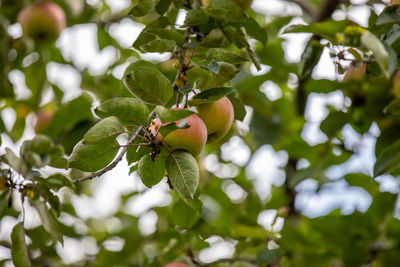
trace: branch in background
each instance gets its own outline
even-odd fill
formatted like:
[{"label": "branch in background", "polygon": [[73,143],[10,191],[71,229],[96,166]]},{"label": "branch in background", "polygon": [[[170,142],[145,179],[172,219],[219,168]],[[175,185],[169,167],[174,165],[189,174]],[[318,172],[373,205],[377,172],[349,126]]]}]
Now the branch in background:
[{"label": "branch in background", "polygon": [[330,17],[335,10],[338,5],[341,1],[339,0],[324,0],[322,4],[320,9],[319,10],[318,14],[317,12],[313,19],[314,22],[319,22],[324,20]]},{"label": "branch in background", "polygon": [[303,11],[305,13],[310,17],[313,18],[315,15],[317,11],[312,5],[307,2],[307,0],[287,0],[288,2],[292,2],[298,5]]},{"label": "branch in background", "polygon": [[[284,188],[290,198],[289,207],[289,214],[295,214],[294,206],[296,193],[289,185],[291,179],[296,170],[297,160],[290,157],[285,168],[286,179],[284,184]],[[307,104],[308,95],[304,88],[306,83],[310,79],[312,71],[310,74],[299,81],[295,99],[297,111],[299,116],[304,116],[305,111]],[[318,13],[313,16],[313,22],[320,22],[330,17],[340,2],[340,0],[324,0]],[[321,37],[314,35],[310,38],[317,40]]]},{"label": "branch in background", "polygon": [[[86,181],[94,178],[100,176],[105,173],[116,167],[119,162],[120,162],[130,146],[133,144],[144,127],[142,126],[138,128],[133,136],[129,141],[123,148],[119,154],[109,165],[102,169],[87,176],[77,179],[73,181],[74,184]],[[150,121],[153,116],[155,115],[155,111],[153,110],[148,117],[148,121]]]}]

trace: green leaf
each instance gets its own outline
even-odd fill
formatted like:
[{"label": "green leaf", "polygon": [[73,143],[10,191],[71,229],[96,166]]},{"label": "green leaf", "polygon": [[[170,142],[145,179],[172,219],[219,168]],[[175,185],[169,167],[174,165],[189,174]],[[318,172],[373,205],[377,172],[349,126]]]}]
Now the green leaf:
[{"label": "green leaf", "polygon": [[256,143],[260,145],[269,144],[274,144],[278,140],[280,136],[282,131],[282,127],[280,122],[275,119],[258,112],[256,112],[253,117],[251,121],[250,128],[250,134],[251,132]]},{"label": "green leaf", "polygon": [[27,164],[31,166],[39,168],[47,165],[58,168],[65,168],[67,164],[66,160],[64,157],[64,151],[63,147],[59,145],[55,146],[54,147],[53,142],[48,136],[42,135],[37,135],[31,140],[27,140],[23,142],[20,153]]},{"label": "green leaf", "polygon": [[168,158],[166,163],[166,167],[169,178],[177,191],[183,198],[193,198],[195,192],[198,186],[199,182],[199,169],[196,161],[194,157],[189,153],[185,151],[174,151]]},{"label": "green leaf", "polygon": [[159,131],[162,136],[165,137],[170,133],[178,129],[185,129],[191,127],[187,124],[187,120],[185,119],[178,124],[174,123],[170,123],[162,126]]},{"label": "green leaf", "polygon": [[246,51],[248,54],[251,60],[255,66],[258,72],[259,71],[261,70],[260,60],[258,56],[250,45],[249,40],[248,40],[246,31],[244,27],[241,27],[240,29],[234,36],[237,41],[241,46],[245,47]]},{"label": "green leaf", "polygon": [[379,183],[374,180],[369,176],[365,174],[361,173],[352,173],[344,176],[345,181],[350,185],[348,186],[355,186],[360,187],[364,189],[373,197],[377,194],[379,193]]},{"label": "green leaf", "polygon": [[168,11],[169,8],[171,3],[171,0],[161,0],[156,4],[155,9],[157,12],[157,13],[161,15]]},{"label": "green leaf", "polygon": [[400,23],[400,9],[398,5],[392,5],[388,6],[381,12],[376,21],[377,26],[378,25],[389,24],[389,23],[392,24]]},{"label": "green leaf", "polygon": [[326,79],[314,80],[315,79],[310,79],[306,82],[305,86],[305,90],[309,93],[329,93],[338,90],[341,86],[339,82]]},{"label": "green leaf", "polygon": [[384,42],[383,44],[388,54],[389,59],[388,60],[388,74],[389,76],[393,74],[397,69],[397,62],[398,64],[397,54],[393,47],[388,44],[389,43]]},{"label": "green leaf", "polygon": [[262,28],[261,27],[253,18],[249,17],[248,17],[245,22],[237,26],[244,26],[246,30],[246,33],[251,37],[259,41],[263,44],[266,44],[267,42],[267,35],[266,31]]},{"label": "green leaf", "polygon": [[82,140],[75,146],[71,154],[69,161],[69,167],[78,169],[83,171],[90,172],[96,171],[101,169],[107,166],[115,157],[119,149],[119,143],[114,139],[104,143],[94,144],[84,144]]},{"label": "green leaf", "polygon": [[143,141],[139,138],[135,140],[134,145],[129,147],[127,151],[126,156],[129,165],[130,164],[131,164],[138,161],[144,156],[149,154],[150,152],[150,151],[149,147],[145,146],[135,146],[135,144],[138,144]]},{"label": "green leaf", "polygon": [[16,267],[30,267],[31,265],[28,250],[25,241],[25,233],[22,222],[18,222],[14,227],[11,234],[11,238],[12,244],[11,251],[13,263]]},{"label": "green leaf", "polygon": [[199,218],[199,212],[186,204],[183,200],[178,200],[174,205],[172,208],[170,219],[173,224],[182,227],[186,228],[190,228],[193,224],[197,222]]},{"label": "green leaf", "polygon": [[164,176],[166,168],[166,166],[164,158],[160,157],[156,157],[154,161],[153,161],[151,156],[149,155],[144,155],[140,160],[138,164],[138,168],[137,171],[140,178],[144,185],[145,185],[150,188],[160,182]]},{"label": "green leaf", "polygon": [[313,33],[317,35],[319,35],[327,39],[336,43],[336,39],[337,33],[341,33],[345,31],[346,27],[349,25],[349,21],[347,20],[336,21],[332,20],[328,20],[326,21],[314,23],[307,25],[292,25],[286,28],[285,29],[283,33]]},{"label": "green leaf", "polygon": [[246,20],[246,17],[239,6],[235,3],[233,1],[225,0],[211,0],[209,6],[206,10],[207,14],[210,16],[223,21],[226,22],[242,22]]},{"label": "green leaf", "polygon": [[12,150],[10,148],[6,147],[5,150],[6,152],[4,156],[5,160],[10,167],[12,167],[12,168],[23,176],[25,177],[26,176],[28,172],[28,168],[23,160],[16,156]]},{"label": "green leaf", "polygon": [[318,63],[323,51],[323,47],[318,41],[311,39],[308,43],[301,57],[300,65],[299,68],[299,72],[300,78],[304,78],[310,75],[311,75],[312,72],[315,66]]},{"label": "green leaf", "polygon": [[329,113],[329,114],[321,123],[320,128],[326,135],[330,137],[335,135],[338,131],[340,131],[345,124],[350,121],[351,117],[351,114],[342,112],[340,111],[336,111]]},{"label": "green leaf", "polygon": [[63,235],[62,235],[59,222],[55,219],[55,217],[51,211],[49,211],[45,204],[39,201],[40,200],[34,200],[36,201],[31,201],[32,204],[38,213],[39,216],[44,228],[51,236],[57,240],[62,244],[63,244]]},{"label": "green leaf", "polygon": [[45,179],[46,185],[50,188],[56,191],[57,191],[62,187],[66,186],[69,187],[74,188],[74,186],[72,182],[64,175],[60,173],[57,173],[50,176]]},{"label": "green leaf", "polygon": [[91,128],[89,130],[84,136],[83,142],[88,144],[93,143],[100,143],[109,141],[110,139],[114,139],[119,135],[124,132],[125,128],[117,117],[112,116],[101,120]]},{"label": "green leaf", "polygon": [[226,83],[232,80],[239,72],[239,71],[234,65],[224,62],[218,62],[219,66],[219,71],[216,76],[216,86],[221,86]]},{"label": "green leaf", "polygon": [[210,71],[211,72],[217,74],[219,73],[220,67],[218,63],[212,59],[212,61],[207,65],[199,65],[203,68]]},{"label": "green leaf", "polygon": [[368,49],[372,51],[376,59],[378,64],[384,75],[388,78],[389,76],[389,56],[388,52],[382,42],[372,33],[368,31],[365,31],[361,36],[361,43]]},{"label": "green leaf", "polygon": [[243,120],[247,113],[247,112],[244,105],[241,100],[237,97],[236,97],[234,93],[232,93],[227,96],[231,102],[233,106],[234,110],[234,120],[244,121]]},{"label": "green leaf", "polygon": [[202,40],[200,43],[200,45],[201,45],[208,48],[223,47],[224,47],[230,44],[230,42],[226,37],[222,30],[218,28],[211,30]]},{"label": "green leaf", "polygon": [[159,105],[166,105],[171,98],[173,94],[173,89],[170,81],[162,73],[155,69],[148,67],[139,67],[128,72],[124,75],[123,80],[124,84],[129,91],[134,95],[143,101],[152,104]]},{"label": "green leaf", "polygon": [[61,204],[58,197],[52,192],[51,191],[49,187],[44,183],[39,183],[37,188],[39,195],[43,198],[45,202],[47,202],[50,206],[56,213],[57,216],[61,215],[60,214],[61,209]]},{"label": "green leaf", "polygon": [[64,155],[65,154],[64,147],[60,145],[55,145],[50,152],[50,161],[49,166],[57,168],[67,168],[68,162]]},{"label": "green leaf", "polygon": [[153,34],[147,33],[144,29],[139,35],[135,41],[132,45],[132,47],[140,51],[141,51],[145,52],[141,49],[142,46],[147,44],[152,41],[156,39],[156,38]]},{"label": "green leaf", "polygon": [[128,126],[137,125],[141,125],[146,124],[149,113],[147,106],[141,101],[135,98],[124,97],[120,97],[107,100],[101,103],[101,105],[95,108],[95,112],[99,117],[104,118],[111,116],[118,117],[122,123]]},{"label": "green leaf", "polygon": [[175,30],[159,28],[150,28],[145,30],[145,32],[146,32],[154,35],[160,39],[170,40],[175,41],[177,45],[181,46],[184,44],[185,40],[183,34]]},{"label": "green leaf", "polygon": [[203,91],[191,98],[188,102],[189,106],[194,106],[199,105],[205,103],[211,103],[216,101],[227,95],[231,94],[235,89],[231,87],[220,87],[218,88],[214,88]]},{"label": "green leaf", "polygon": [[397,141],[391,145],[386,147],[379,156],[376,161],[374,167],[374,177],[378,176],[385,173],[390,173],[400,168],[400,141]]},{"label": "green leaf", "polygon": [[161,122],[165,124],[166,123],[173,122],[186,118],[195,113],[193,111],[186,109],[173,110],[165,108],[162,106],[157,106],[155,109],[157,116],[160,118]]},{"label": "green leaf", "polygon": [[153,0],[141,0],[130,10],[129,15],[131,15],[135,17],[141,17],[149,13],[153,7]]},{"label": "green leaf", "polygon": [[147,32],[146,31],[153,28],[164,28],[171,24],[170,23],[167,17],[161,16],[158,17],[158,18],[148,24],[145,29],[143,29],[135,41],[132,46],[136,49],[140,50],[140,47],[145,44],[157,38],[155,35]]},{"label": "green leaf", "polygon": [[145,44],[140,47],[143,51],[148,52],[157,52],[161,53],[166,52],[172,52],[174,49],[176,45],[176,42],[172,40],[160,39],[155,39]]},{"label": "green leaf", "polygon": [[188,93],[193,90],[193,86],[189,85],[185,86],[182,86],[178,88],[179,91],[184,94]]},{"label": "green leaf", "polygon": [[67,129],[71,129],[77,124],[83,121],[88,120],[92,120],[93,116],[91,111],[93,99],[91,95],[87,93],[83,93],[83,94],[76,98],[68,102],[61,107],[54,115],[54,117],[50,124],[48,129],[44,133],[50,136],[59,138],[59,135]]},{"label": "green leaf", "polygon": [[40,103],[42,93],[45,87],[46,78],[46,74],[43,56],[41,53],[38,60],[34,62],[26,68],[24,70],[25,77],[25,81],[27,86],[31,91],[33,95],[33,98],[35,105],[39,105]]},{"label": "green leaf", "polygon": [[195,26],[205,24],[207,23],[209,18],[206,12],[201,8],[196,8],[188,11],[186,17],[185,16],[184,26],[187,27]]},{"label": "green leaf", "polygon": [[311,178],[316,171],[316,168],[311,166],[306,168],[298,170],[293,174],[289,182],[289,186],[294,189],[298,183],[299,184],[302,181],[308,178]]},{"label": "green leaf", "polygon": [[249,60],[239,55],[230,52],[226,52],[224,49],[217,48],[213,48],[215,49],[208,49],[207,56],[208,59],[214,59],[217,61],[221,61],[233,64],[239,64],[247,61]]},{"label": "green leaf", "polygon": [[396,100],[393,100],[384,108],[384,112],[387,113],[389,113],[395,115],[400,115],[400,100],[398,99],[394,99]]},{"label": "green leaf", "polygon": [[282,251],[278,248],[274,249],[270,249],[264,248],[259,251],[257,258],[257,260],[263,263],[268,263],[268,264],[272,263],[276,260],[282,255]]}]

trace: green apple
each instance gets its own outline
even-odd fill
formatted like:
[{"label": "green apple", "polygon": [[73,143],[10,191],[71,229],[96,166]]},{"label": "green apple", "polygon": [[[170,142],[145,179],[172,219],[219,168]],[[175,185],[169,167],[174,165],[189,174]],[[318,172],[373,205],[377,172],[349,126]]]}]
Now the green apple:
[{"label": "green apple", "polygon": [[230,100],[226,96],[214,102],[201,104],[196,107],[198,115],[204,122],[207,128],[208,135],[207,142],[210,143],[214,142],[221,138],[228,132],[232,125],[234,118],[234,111],[233,106]]},{"label": "green apple", "polygon": [[[207,130],[206,126],[202,120],[195,114],[194,114],[186,118],[187,122],[190,127],[185,129],[178,129],[170,133],[163,138],[159,132],[157,138],[161,139],[169,152],[176,150],[185,150],[192,154],[192,155],[196,157],[202,152],[207,141]],[[150,130],[154,137],[158,130],[161,127],[162,123],[158,117],[155,121],[154,127]],[[174,123],[178,124],[183,120],[179,120]]]},{"label": "green apple", "polygon": [[24,35],[28,36],[38,41],[44,42],[48,42],[53,41],[57,39],[61,32],[66,26],[66,19],[64,11],[56,4],[51,2],[39,2],[28,5],[19,12],[17,20],[21,25]]}]

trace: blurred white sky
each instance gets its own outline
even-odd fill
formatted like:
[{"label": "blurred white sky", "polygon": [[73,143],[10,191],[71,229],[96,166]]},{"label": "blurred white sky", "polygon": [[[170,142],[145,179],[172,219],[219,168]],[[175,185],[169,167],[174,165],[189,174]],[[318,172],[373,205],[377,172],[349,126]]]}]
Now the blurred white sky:
[{"label": "blurred white sky", "polygon": [[[92,181],[93,197],[81,196],[72,196],[72,202],[81,218],[104,218],[112,214],[119,206],[119,195],[137,190],[143,192],[130,200],[124,209],[128,213],[140,217],[140,229],[145,234],[153,233],[157,218],[156,213],[148,210],[153,206],[168,205],[171,201],[168,188],[164,182],[147,191],[136,175],[128,176],[129,167],[124,159],[114,170]],[[365,212],[372,199],[362,188],[348,187],[342,182],[334,182],[326,186],[317,194],[315,192],[317,185],[315,181],[308,179],[298,185],[297,207],[306,215],[313,217],[327,214],[333,209],[340,208],[343,213],[350,213],[357,209]],[[92,24],[85,24],[65,29],[56,43],[65,58],[72,61],[79,70],[87,68],[92,75],[101,75],[117,58],[117,50],[111,45],[99,51],[96,36],[96,26]],[[281,185],[285,179],[282,167],[287,163],[287,153],[281,151],[275,152],[271,146],[265,145],[258,150],[252,158],[246,169],[249,177],[253,179],[257,190],[262,198],[268,198],[271,185]],[[361,136],[349,127],[344,127],[342,134],[351,146],[357,146],[360,151],[345,164],[333,167],[327,171],[327,176],[334,180],[340,178],[346,172],[361,171],[371,175],[375,159],[374,152],[375,136],[380,132],[375,124],[369,131],[373,134]],[[327,104],[338,109],[343,108],[343,95],[338,91],[326,95],[320,94],[311,94],[306,113],[307,122],[302,133],[303,138],[312,145],[326,141],[326,137],[319,129],[319,124],[328,115]],[[65,93],[64,102],[74,98],[81,93],[80,85],[81,79],[79,71],[73,67],[52,62],[48,64],[46,70],[49,80],[59,86]],[[266,14],[268,19],[271,15],[301,15],[301,9],[294,4],[278,0],[262,0],[254,0],[251,8]],[[127,18],[118,23],[113,24],[109,29],[110,33],[124,47],[130,47],[144,26]],[[234,137],[221,148],[223,158],[241,166],[247,163],[250,157],[250,150],[239,137]],[[70,263],[82,257],[84,252],[92,252],[97,248],[89,238],[80,243],[67,239],[64,248],[59,247],[59,251],[66,263]],[[298,62],[310,34],[284,34],[285,59],[291,62]],[[348,10],[335,11],[334,19],[350,18],[362,26],[367,26],[367,20],[370,10],[363,4],[367,1],[351,1],[358,5]],[[220,164],[212,154],[206,158],[206,167],[222,179],[235,176],[236,168],[233,164]],[[314,78],[336,79],[336,70],[326,50],[313,74]],[[233,202],[239,202],[246,198],[246,192],[232,181],[223,182],[223,189]],[[26,87],[22,71],[15,70],[10,73],[10,77],[20,97],[29,97],[29,91]],[[207,241],[220,251],[217,256],[230,256],[234,250],[234,243],[215,237]],[[272,102],[282,96],[281,88],[268,80],[261,89]],[[0,226],[0,239],[8,239],[15,220],[6,217]],[[272,220],[277,215],[272,211],[262,211],[259,218],[260,224],[271,231]],[[398,188],[398,181],[391,177],[378,178],[382,190],[392,191]],[[107,0],[115,13],[129,6],[130,0]],[[15,112],[11,109],[6,109],[1,115],[10,129],[15,119]],[[22,139],[28,139],[34,136],[33,127],[35,116],[28,116],[28,127]],[[160,61],[166,60],[170,54],[147,53],[142,56],[146,59]],[[35,227],[39,222],[34,212],[27,212],[26,228]],[[21,142],[15,145],[3,134],[3,144],[0,149],[1,154],[6,147],[12,147],[16,153]],[[129,62],[114,69],[112,74],[120,79]],[[215,254],[204,251],[199,256],[204,261],[214,260]],[[22,35],[18,24],[11,26],[9,31],[14,36]],[[110,240],[110,249],[121,247],[121,240]],[[278,220],[273,229],[278,231],[284,221]],[[182,23],[185,15],[182,11],[177,23]],[[383,5],[377,4],[373,7],[379,11],[383,9]],[[294,18],[292,23],[305,23],[299,18]],[[94,0],[86,1],[95,6],[100,1]],[[265,65],[262,72],[268,72],[271,68]],[[118,220],[109,223],[118,227]],[[304,160],[302,165],[306,167],[308,163]],[[259,74],[252,68],[253,75]]]}]

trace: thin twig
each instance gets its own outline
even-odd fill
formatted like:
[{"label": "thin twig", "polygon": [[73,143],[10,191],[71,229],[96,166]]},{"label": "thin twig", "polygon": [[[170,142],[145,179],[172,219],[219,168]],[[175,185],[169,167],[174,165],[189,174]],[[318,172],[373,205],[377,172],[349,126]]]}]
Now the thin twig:
[{"label": "thin twig", "polygon": [[[125,147],[123,148],[119,154],[109,165],[102,169],[87,176],[74,180],[73,183],[75,184],[89,180],[94,178],[100,176],[105,173],[116,167],[119,162],[120,162],[130,146],[134,143],[137,138],[139,134],[143,129],[145,127],[141,126],[136,131],[134,135],[129,141]],[[148,117],[148,121],[150,121],[153,117],[155,115],[155,111],[153,110]]]}]

